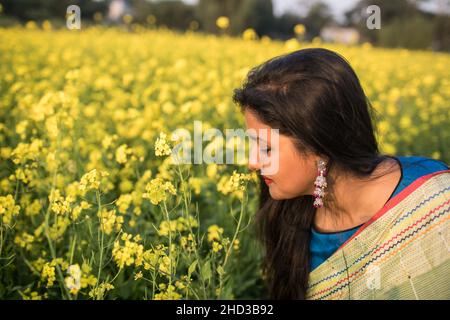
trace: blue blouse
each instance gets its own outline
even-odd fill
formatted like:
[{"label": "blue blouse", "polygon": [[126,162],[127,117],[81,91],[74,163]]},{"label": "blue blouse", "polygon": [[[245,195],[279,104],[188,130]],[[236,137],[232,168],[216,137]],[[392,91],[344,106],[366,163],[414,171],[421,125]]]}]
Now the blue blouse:
[{"label": "blue blouse", "polygon": [[[427,157],[415,156],[400,156],[396,157],[392,157],[399,163],[401,170],[401,177],[389,200],[395,196],[414,181],[422,176],[438,171],[450,169],[444,162]],[[313,270],[327,259],[348,239],[362,226],[362,224],[351,229],[332,233],[324,233],[316,231],[313,226],[311,230],[310,254],[311,256],[310,263],[310,270]]]}]

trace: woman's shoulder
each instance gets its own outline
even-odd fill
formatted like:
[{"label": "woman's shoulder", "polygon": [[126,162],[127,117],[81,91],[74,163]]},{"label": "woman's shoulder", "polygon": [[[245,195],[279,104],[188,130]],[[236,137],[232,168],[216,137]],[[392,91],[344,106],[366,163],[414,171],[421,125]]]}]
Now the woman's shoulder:
[{"label": "woman's shoulder", "polygon": [[427,157],[421,156],[396,156],[397,160],[400,162],[401,168],[401,178],[396,188],[391,196],[391,198],[395,196],[414,182],[418,179],[423,177],[434,173],[440,171],[448,170],[449,166],[442,161]]},{"label": "woman's shoulder", "polygon": [[443,161],[423,156],[397,156],[402,165],[403,173],[404,174],[412,175],[418,177],[427,174],[432,173],[443,170],[448,170],[449,166]]}]

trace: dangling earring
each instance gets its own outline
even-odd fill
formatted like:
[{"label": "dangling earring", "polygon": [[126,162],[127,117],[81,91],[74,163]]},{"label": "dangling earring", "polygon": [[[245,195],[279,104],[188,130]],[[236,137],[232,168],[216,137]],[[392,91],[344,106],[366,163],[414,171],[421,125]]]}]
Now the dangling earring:
[{"label": "dangling earring", "polygon": [[319,161],[318,159],[318,175],[314,183],[315,187],[314,195],[315,199],[313,204],[315,208],[318,208],[323,206],[323,198],[325,194],[324,190],[327,186],[327,182],[325,177],[326,175],[327,168],[326,167],[326,163],[324,160],[320,159]]}]

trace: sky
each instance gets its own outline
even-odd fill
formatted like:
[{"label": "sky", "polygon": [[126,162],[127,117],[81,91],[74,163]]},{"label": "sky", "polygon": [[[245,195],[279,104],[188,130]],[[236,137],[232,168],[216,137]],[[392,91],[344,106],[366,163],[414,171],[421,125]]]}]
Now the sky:
[{"label": "sky", "polygon": [[[323,0],[330,8],[331,13],[333,14],[335,18],[339,20],[342,19],[345,12],[353,7],[359,0]],[[292,0],[272,0],[273,2],[275,15],[280,15],[288,11],[292,11],[301,15],[306,13],[302,11],[301,5],[298,5],[298,1]]]},{"label": "sky", "polygon": [[[339,20],[343,18],[343,14],[348,10],[352,8],[359,0],[322,0],[330,6],[331,12],[335,18]],[[278,16],[284,13],[290,11],[299,14],[303,14],[302,9],[298,4],[299,1],[293,0],[272,0],[274,8],[274,14]],[[194,4],[198,2],[198,0],[182,0],[187,3]]]},{"label": "sky", "polygon": [[[278,16],[286,12],[292,12],[296,13],[300,15],[305,14],[302,10],[301,6],[297,3],[301,2],[312,2],[315,0],[272,0],[274,8],[274,14]],[[359,0],[324,0],[322,1],[328,4],[335,19],[340,22],[343,22],[345,12],[354,7]],[[423,9],[435,12],[441,10],[443,6],[439,7],[439,1],[443,2],[446,0],[435,0],[429,2],[422,6]],[[186,3],[194,4],[198,2],[198,0],[182,0]],[[444,6],[445,10],[444,11],[450,14],[450,7]],[[392,0],[385,0],[390,1]]]}]

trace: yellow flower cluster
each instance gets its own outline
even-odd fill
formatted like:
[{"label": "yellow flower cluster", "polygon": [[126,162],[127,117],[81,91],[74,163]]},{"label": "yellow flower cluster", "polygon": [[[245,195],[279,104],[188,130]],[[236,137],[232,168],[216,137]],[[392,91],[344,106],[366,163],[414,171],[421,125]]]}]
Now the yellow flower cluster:
[{"label": "yellow flower cluster", "polygon": [[37,163],[32,163],[31,165],[29,164],[25,164],[23,168],[21,167],[16,169],[13,175],[10,176],[10,180],[13,181],[17,180],[21,181],[25,184],[27,184],[33,181],[35,177],[35,173],[36,171],[32,169],[37,167]]},{"label": "yellow flower cluster", "polygon": [[244,191],[246,187],[246,182],[251,181],[252,179],[252,174],[237,173],[237,172],[238,171],[234,170],[229,182],[232,189],[236,191],[240,190]]},{"label": "yellow flower cluster", "polygon": [[33,242],[34,242],[35,238],[34,236],[27,233],[28,232],[24,232],[20,235],[16,235],[15,240],[14,238],[14,243],[20,247],[24,248],[27,250],[31,250]]},{"label": "yellow flower cluster", "polygon": [[115,241],[114,246],[112,252],[113,257],[118,267],[121,268],[134,264],[138,266],[142,265],[143,261],[143,257],[144,249],[143,245],[139,244],[140,236],[136,235],[132,240],[132,234],[122,233],[121,240],[125,242],[122,246],[121,241]]},{"label": "yellow flower cluster", "polygon": [[61,258],[57,258],[55,259],[54,259],[50,262],[45,263],[42,267],[41,274],[42,279],[47,280],[47,287],[52,287],[56,279],[56,270],[55,270],[57,265],[61,267],[62,270],[66,270],[69,266],[68,263]]},{"label": "yellow flower cluster", "polygon": [[109,176],[109,172],[103,171],[98,172],[97,169],[94,169],[83,175],[80,181],[79,186],[79,190],[84,193],[85,192],[91,189],[98,189],[100,185],[101,181],[103,177]]},{"label": "yellow flower cluster", "polygon": [[26,143],[20,142],[17,146],[12,152],[11,156],[14,163],[17,164],[23,164],[30,160],[32,161],[36,161],[42,151],[43,144],[43,140],[39,139],[33,139],[30,143]]},{"label": "yellow flower cluster", "polygon": [[[61,240],[65,232],[70,224],[70,219],[67,217],[60,217],[54,220],[56,221],[49,227],[48,232],[49,237],[53,240]],[[35,230],[38,231],[38,235],[41,231],[39,228]],[[41,228],[44,228],[45,224],[44,222],[41,226]],[[36,236],[36,231],[35,234]]]},{"label": "yellow flower cluster", "polygon": [[[161,283],[158,285],[159,293],[155,294],[155,300],[175,300],[182,299],[182,294],[178,293],[181,292],[184,294],[188,291],[188,286],[191,282],[187,275],[183,275],[180,279],[180,280],[175,281],[175,285],[170,284],[168,285],[164,284],[166,283]],[[178,290],[179,292],[175,291]]]},{"label": "yellow flower cluster", "polygon": [[193,234],[191,233],[190,233],[186,236],[181,236],[180,239],[180,244],[181,248],[187,252],[194,252],[196,249],[197,243]]},{"label": "yellow flower cluster", "polygon": [[38,199],[33,199],[30,204],[30,201],[27,201],[27,206],[25,209],[25,215],[30,216],[35,216],[39,214],[42,208],[42,205]]},{"label": "yellow flower cluster", "polygon": [[80,284],[81,282],[81,288],[85,288],[89,286],[93,286],[96,285],[97,281],[97,278],[91,274],[91,267],[85,261],[82,265],[81,269],[82,271],[81,279]]},{"label": "yellow flower cluster", "polygon": [[302,24],[298,24],[294,26],[294,31],[296,35],[304,35],[306,31],[306,29],[304,25]]},{"label": "yellow flower cluster", "polygon": [[123,222],[124,222],[124,217],[122,216],[117,216],[116,213],[116,209],[107,210],[106,208],[102,208],[100,212],[97,214],[100,219],[100,223],[101,229],[106,234],[108,235],[115,231],[117,232],[121,230]]},{"label": "yellow flower cluster", "polygon": [[188,183],[189,185],[193,190],[196,195],[200,195],[201,193],[202,179],[200,178],[194,177],[190,177]]},{"label": "yellow flower cluster", "polygon": [[249,28],[245,30],[244,31],[242,35],[242,36],[244,40],[255,40],[259,37],[258,36],[254,29],[250,28]]},{"label": "yellow flower cluster", "polygon": [[116,204],[120,213],[125,214],[126,212],[133,200],[133,196],[130,194],[123,194],[117,199]]},{"label": "yellow flower cluster", "polygon": [[216,19],[216,25],[221,29],[226,29],[229,27],[230,21],[229,23],[229,18],[225,16],[221,16]]},{"label": "yellow flower cluster", "polygon": [[224,176],[220,179],[217,185],[217,190],[223,194],[226,195],[232,194],[240,199],[242,199],[247,186],[247,182],[254,180],[254,174],[250,173],[248,174],[238,173],[235,169],[230,177]]},{"label": "yellow flower cluster", "polygon": [[[216,253],[222,250],[225,245],[226,249],[230,244],[230,241],[228,237],[223,237],[222,235],[224,231],[225,230],[217,225],[212,225],[208,227],[207,232],[207,236],[208,242],[212,243],[211,244],[212,252]],[[237,238],[233,243],[233,247],[236,251],[237,250],[239,249],[239,241]]]},{"label": "yellow flower cluster", "polygon": [[169,285],[167,286],[163,283],[159,285],[159,287],[160,293],[155,294],[154,300],[178,300],[182,297],[178,292],[177,293],[174,285]]},{"label": "yellow flower cluster", "polygon": [[136,281],[143,278],[143,274],[142,271],[139,271],[139,272],[135,274],[134,279]]},{"label": "yellow flower cluster", "polygon": [[114,285],[113,285],[109,283],[101,283],[99,286],[90,290],[89,295],[91,298],[98,299],[103,299],[105,295],[105,293],[109,291],[114,289]]},{"label": "yellow flower cluster", "polygon": [[157,245],[155,249],[146,250],[143,254],[144,265],[144,269],[147,270],[156,270],[157,265],[160,257],[165,255],[165,251],[164,253],[165,247],[162,245]]},{"label": "yellow flower cluster", "polygon": [[150,181],[146,186],[146,192],[143,194],[143,198],[149,199],[152,204],[157,205],[162,201],[166,201],[169,194],[176,195],[176,190],[172,183],[168,181],[164,181],[163,179],[159,178],[155,178]]},{"label": "yellow flower cluster", "polygon": [[127,159],[128,155],[133,154],[133,150],[125,144],[122,145],[118,147],[120,148],[117,148],[115,156],[116,157],[116,161],[121,164],[125,164],[127,161]]},{"label": "yellow flower cluster", "polygon": [[[155,248],[144,251],[143,245],[139,243],[141,239],[139,235],[133,236],[130,234],[125,233],[121,236],[121,240],[115,241],[112,253],[114,260],[119,268],[123,268],[127,266],[133,266],[138,267],[142,266],[146,270],[154,270],[158,272],[162,275],[168,277],[171,275],[173,266],[173,261],[165,252],[166,248],[162,245],[157,245]],[[137,273],[135,276],[135,281],[143,277],[143,273]]]},{"label": "yellow flower cluster", "polygon": [[161,257],[159,261],[159,272],[160,272],[165,275],[166,275],[170,276],[173,264],[173,263],[172,259],[168,256],[165,255]]},{"label": "yellow flower cluster", "polygon": [[181,232],[180,233],[184,231],[189,230],[192,228],[198,227],[198,223],[196,219],[194,217],[190,216],[186,219],[185,217],[179,217],[178,219],[174,220],[166,221],[168,220],[163,220],[160,224],[159,228],[158,233],[161,236],[168,236],[170,231],[171,232],[173,233],[177,232]]},{"label": "yellow flower cluster", "polygon": [[71,219],[74,220],[78,219],[82,211],[88,209],[92,207],[92,205],[88,203],[89,202],[83,200],[79,205],[75,206],[71,212]]},{"label": "yellow flower cluster", "polygon": [[224,231],[225,230],[217,225],[210,225],[207,230],[208,234],[207,238],[209,242],[211,242],[215,240],[220,240],[222,235]]},{"label": "yellow flower cluster", "polygon": [[43,267],[41,275],[42,277],[43,278],[47,280],[47,287],[49,287],[53,285],[55,280],[56,280],[55,269],[56,268],[49,263],[46,263]]},{"label": "yellow flower cluster", "polygon": [[11,224],[13,217],[18,215],[20,210],[20,206],[16,204],[14,199],[12,195],[8,194],[7,196],[0,196],[0,216],[2,220],[2,223],[7,226]]},{"label": "yellow flower cluster", "polygon": [[160,156],[171,155],[172,149],[171,151],[171,147],[168,143],[166,134],[161,132],[155,143],[155,154],[156,156]]},{"label": "yellow flower cluster", "polygon": [[60,190],[56,189],[49,195],[49,199],[51,203],[51,207],[52,211],[58,215],[63,215],[69,212],[71,212],[71,204],[75,202],[76,198],[70,195],[69,194],[66,198],[60,195]]},{"label": "yellow flower cluster", "polygon": [[220,251],[223,247],[219,242],[214,241],[212,245],[212,248],[213,252],[217,252],[216,253]]},{"label": "yellow flower cluster", "polygon": [[19,291],[19,292],[24,300],[40,300],[47,299],[49,294],[45,293],[42,295],[38,293],[40,292],[35,291],[31,291],[31,288],[27,288],[22,292]]}]

